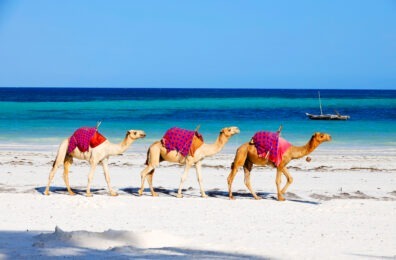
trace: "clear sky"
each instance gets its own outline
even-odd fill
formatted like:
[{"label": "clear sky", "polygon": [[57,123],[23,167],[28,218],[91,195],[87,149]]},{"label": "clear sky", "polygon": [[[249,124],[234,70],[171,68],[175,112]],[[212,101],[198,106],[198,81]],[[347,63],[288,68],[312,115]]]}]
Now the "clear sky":
[{"label": "clear sky", "polygon": [[0,87],[147,87],[264,88],[351,88],[396,89],[396,0],[331,0],[325,1],[285,0],[281,1],[253,0],[157,0],[134,1],[130,0],[103,1],[97,0],[0,0]]}]

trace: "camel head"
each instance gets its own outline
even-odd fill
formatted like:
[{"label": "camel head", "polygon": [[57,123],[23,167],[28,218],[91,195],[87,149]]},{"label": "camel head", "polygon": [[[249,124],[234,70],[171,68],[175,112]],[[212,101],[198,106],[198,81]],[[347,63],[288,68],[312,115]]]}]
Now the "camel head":
[{"label": "camel head", "polygon": [[238,127],[232,126],[233,127],[228,127],[221,129],[220,133],[225,135],[226,137],[230,137],[234,135],[235,134],[241,133],[240,132],[240,131]]},{"label": "camel head", "polygon": [[317,143],[320,144],[327,141],[331,141],[331,139],[332,139],[330,135],[326,133],[317,132],[313,134],[312,139],[313,140]]},{"label": "camel head", "polygon": [[139,139],[140,138],[144,138],[146,135],[144,131],[140,130],[128,130],[126,134],[126,139],[127,137],[133,140]]}]

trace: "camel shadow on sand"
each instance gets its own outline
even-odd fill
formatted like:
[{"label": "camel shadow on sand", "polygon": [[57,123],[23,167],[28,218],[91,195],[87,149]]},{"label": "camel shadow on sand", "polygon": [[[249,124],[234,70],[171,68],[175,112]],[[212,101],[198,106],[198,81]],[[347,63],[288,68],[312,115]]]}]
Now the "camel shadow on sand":
[{"label": "camel shadow on sand", "polygon": [[[154,189],[157,194],[161,197],[177,197],[178,189],[166,189],[162,187],[159,187]],[[228,201],[228,192],[219,190],[220,189],[216,189],[207,191],[206,192],[209,198],[214,198],[227,199]],[[197,198],[201,197],[199,191],[191,187],[186,189],[182,189],[183,197],[188,198]],[[130,194],[134,196],[139,196],[138,194],[139,188],[123,188],[125,189],[120,189],[124,192]],[[247,198],[251,197],[251,195],[247,193],[240,193],[236,192],[234,194],[236,198]],[[151,196],[151,192],[150,192],[149,188],[145,188],[142,196]],[[270,193],[257,193],[261,196],[266,196]]]},{"label": "camel shadow on sand", "polygon": [[[178,189],[166,189],[162,187],[159,187],[154,189],[155,191],[159,196],[160,197],[177,197]],[[138,193],[139,189],[140,188],[124,188],[120,190],[131,195],[139,197]],[[200,197],[200,195],[198,194],[185,193],[186,191],[190,191],[193,189],[189,188],[187,189],[183,189],[182,188],[183,196],[188,197]],[[150,192],[149,188],[145,188],[142,196],[151,196],[151,192]]]},{"label": "camel shadow on sand", "polygon": [[[314,205],[318,205],[322,203],[316,201],[308,200],[304,199],[293,193],[289,192],[285,194],[287,201]],[[217,188],[211,190],[205,191],[209,198],[215,198],[229,200],[228,191],[223,191]],[[168,189],[161,187],[157,187],[159,188],[155,188],[155,192],[161,197],[172,197],[176,198],[178,190],[176,189]],[[186,189],[182,189],[183,197],[188,198],[200,198],[201,196],[198,190],[191,187]],[[235,200],[242,199],[253,199],[252,195],[247,191],[242,190],[234,192],[233,193]],[[120,194],[125,193],[139,198],[138,192],[139,188],[123,188],[119,189]],[[60,187],[54,186],[50,188],[50,193],[55,194],[70,195],[65,187]],[[277,200],[275,193],[261,192],[257,192],[257,195],[263,199],[261,200]],[[108,195],[107,189],[103,188],[91,188],[91,193],[94,195]],[[86,192],[86,187],[77,187],[72,190],[78,195],[85,196]],[[35,190],[39,193],[44,195],[44,192],[46,187],[42,186],[43,187],[36,187]],[[142,196],[151,196],[149,188],[146,188]]]},{"label": "camel shadow on sand", "polygon": [[[321,204],[320,202],[308,200],[304,199],[293,193],[289,192],[285,194],[286,199],[293,202],[317,205]],[[216,188],[211,190],[205,191],[209,198],[217,198],[222,199],[229,200],[228,191],[224,191]],[[162,187],[159,187],[154,189],[157,194],[161,197],[174,197],[176,198],[178,190],[176,189],[166,189]],[[182,189],[183,197],[188,198],[197,198],[201,197],[199,190],[190,187],[186,189]],[[246,190],[233,192],[233,194],[235,199],[250,199],[254,200],[251,194]],[[277,200],[276,195],[277,194],[265,192],[257,192],[257,195],[263,199],[261,200]],[[139,188],[125,188],[120,190],[131,195],[135,196],[139,196],[138,194]],[[142,196],[151,196],[150,189],[146,188]]]},{"label": "camel shadow on sand", "polygon": [[[319,205],[321,203],[314,201],[306,200],[293,193],[286,193],[285,196],[287,200],[288,201],[315,205]],[[222,191],[218,189],[215,189],[207,191],[207,195],[210,197],[219,198],[229,199],[228,196],[228,191]],[[233,195],[236,200],[239,199],[253,199],[253,197],[248,191],[242,190],[238,190],[240,191],[233,192]],[[274,193],[264,192],[260,191],[256,193],[261,199],[262,200],[277,200],[276,194]]]},{"label": "camel shadow on sand", "polygon": [[[62,187],[52,186],[54,187],[50,187],[50,193],[54,194],[58,194],[69,195],[68,191],[67,191],[66,187]],[[108,195],[108,191],[104,188],[91,188],[91,193],[94,195]],[[81,195],[85,196],[86,194],[86,187],[79,187],[75,188],[72,188],[73,192],[77,193],[75,194],[77,195]],[[35,190],[40,193],[44,195],[44,192],[46,187],[44,186],[40,187],[36,187]]]}]

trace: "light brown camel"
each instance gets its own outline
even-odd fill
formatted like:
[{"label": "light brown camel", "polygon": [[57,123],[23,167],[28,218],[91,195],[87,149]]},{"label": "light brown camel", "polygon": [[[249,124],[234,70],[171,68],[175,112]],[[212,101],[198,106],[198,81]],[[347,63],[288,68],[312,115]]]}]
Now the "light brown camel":
[{"label": "light brown camel", "polygon": [[152,184],[152,180],[155,169],[161,161],[165,161],[177,163],[185,165],[184,173],[181,178],[177,196],[178,198],[182,198],[182,186],[187,177],[190,167],[195,164],[197,177],[200,187],[201,197],[207,197],[202,185],[202,176],[201,172],[202,164],[202,160],[206,157],[219,153],[232,135],[240,133],[240,130],[236,127],[228,127],[222,129],[215,143],[211,144],[203,143],[195,152],[193,156],[189,155],[184,157],[176,151],[171,151],[168,153],[166,148],[162,145],[161,141],[154,142],[149,148],[147,154],[147,160],[146,162],[147,166],[141,173],[141,188],[138,193],[139,193],[140,197],[143,193],[146,176],[152,196],[159,196],[154,190]]},{"label": "light brown camel", "polygon": [[[236,154],[234,161],[231,166],[231,171],[227,179],[228,182],[229,198],[233,200],[234,198],[232,194],[232,183],[240,167],[243,166],[245,176],[244,179],[245,184],[255,199],[262,199],[253,191],[250,180],[250,173],[254,164],[262,166],[271,165],[277,168],[276,180],[277,194],[279,201],[284,201],[285,199],[283,195],[293,180],[286,166],[291,160],[300,158],[309,154],[317,148],[322,142],[331,141],[331,135],[324,133],[314,133],[308,142],[308,143],[303,146],[295,146],[291,145],[285,152],[282,157],[280,164],[276,167],[274,163],[267,159],[262,157],[259,157],[255,145],[250,142],[245,143],[238,148]],[[282,173],[286,176],[287,182],[283,188],[284,189],[280,189]]]},{"label": "light brown camel", "polygon": [[69,138],[64,140],[60,145],[58,151],[56,158],[49,176],[48,184],[45,190],[44,194],[49,196],[49,188],[55,174],[59,166],[64,165],[63,177],[68,191],[70,195],[76,195],[70,188],[68,175],[69,173],[69,168],[73,162],[73,158],[75,158],[88,161],[90,165],[90,171],[88,177],[88,183],[86,193],[86,197],[91,197],[90,187],[97,164],[101,163],[103,168],[110,195],[113,196],[119,195],[111,188],[109,172],[108,171],[108,160],[109,156],[118,155],[122,153],[136,140],[146,136],[145,132],[140,130],[128,130],[122,143],[116,144],[111,143],[107,140],[94,148],[90,148],[87,152],[82,152],[76,147],[69,155],[67,151],[69,143]]}]

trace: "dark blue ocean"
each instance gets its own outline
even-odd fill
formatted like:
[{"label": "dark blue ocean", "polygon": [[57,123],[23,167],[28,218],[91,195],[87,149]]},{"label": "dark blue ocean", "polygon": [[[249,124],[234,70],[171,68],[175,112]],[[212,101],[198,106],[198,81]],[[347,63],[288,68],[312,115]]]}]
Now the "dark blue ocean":
[{"label": "dark blue ocean", "polygon": [[135,144],[146,147],[155,140],[159,140],[168,128],[175,126],[193,130],[200,124],[199,131],[207,142],[213,142],[217,136],[220,129],[227,126],[239,126],[241,133],[232,139],[227,146],[232,149],[250,139],[256,131],[266,130],[275,131],[283,124],[282,136],[295,145],[304,145],[311,135],[316,131],[326,132],[332,135],[333,141],[327,147],[359,148],[372,147],[394,147],[396,143],[396,90],[320,90],[321,99],[324,113],[334,113],[335,110],[342,114],[350,115],[351,119],[347,121],[315,121],[307,119],[305,112],[319,114],[318,90],[286,89],[158,89],[111,88],[0,88],[0,145],[11,147],[15,145],[59,144],[62,139],[71,135],[80,126],[95,126],[98,120],[102,122],[99,131],[113,142],[120,142],[128,129],[141,129],[147,133],[147,138],[139,141]]}]

